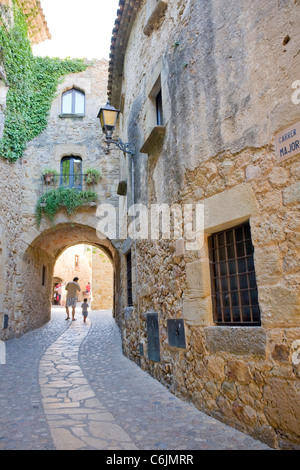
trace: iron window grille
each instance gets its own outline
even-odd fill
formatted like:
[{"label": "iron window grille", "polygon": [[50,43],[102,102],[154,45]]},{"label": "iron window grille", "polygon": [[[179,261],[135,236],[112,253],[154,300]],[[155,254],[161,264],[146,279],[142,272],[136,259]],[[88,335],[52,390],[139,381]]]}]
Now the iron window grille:
[{"label": "iron window grille", "polygon": [[76,157],[68,156],[61,159],[61,171],[59,174],[55,174],[43,175],[41,178],[42,185],[41,190],[42,195],[46,194],[50,191],[55,190],[61,188],[67,188],[74,189],[77,191],[96,191],[95,186],[96,188],[97,182],[88,180],[86,172],[84,175],[82,172],[82,161],[81,157]]},{"label": "iron window grille", "polygon": [[237,227],[220,232],[209,237],[209,250],[211,275],[213,313],[215,323],[221,325],[232,325],[257,326],[261,325],[260,312],[259,306],[253,254],[254,250],[251,238],[250,226],[248,222]]}]

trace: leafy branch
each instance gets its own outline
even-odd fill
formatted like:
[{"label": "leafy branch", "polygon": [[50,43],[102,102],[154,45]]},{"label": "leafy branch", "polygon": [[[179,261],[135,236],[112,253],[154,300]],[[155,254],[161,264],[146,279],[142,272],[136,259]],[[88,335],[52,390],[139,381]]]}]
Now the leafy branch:
[{"label": "leafy branch", "polygon": [[91,202],[96,202],[98,199],[98,194],[93,191],[79,191],[74,188],[69,188],[61,187],[57,189],[52,189],[38,199],[36,207],[36,217],[37,225],[40,226],[40,225],[43,214],[51,221],[53,221],[56,214],[61,208],[65,208],[68,215],[73,214],[78,207]]},{"label": "leafy branch", "polygon": [[7,95],[3,137],[0,140],[0,156],[10,161],[14,162],[23,155],[27,143],[45,130],[52,102],[55,96],[58,84],[62,82],[64,76],[71,73],[80,72],[86,69],[88,65],[81,59],[64,59],[33,56],[29,39],[26,20],[21,10],[14,0],[13,6],[14,26],[8,29],[5,20],[6,11],[0,9],[0,34],[1,54],[6,76],[7,84],[9,88]]}]

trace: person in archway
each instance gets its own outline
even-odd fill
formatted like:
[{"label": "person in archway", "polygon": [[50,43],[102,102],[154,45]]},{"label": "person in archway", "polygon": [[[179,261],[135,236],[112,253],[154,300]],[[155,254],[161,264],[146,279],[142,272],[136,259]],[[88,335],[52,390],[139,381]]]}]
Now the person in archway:
[{"label": "person in archway", "polygon": [[88,284],[86,286],[86,293],[89,304],[90,305],[91,305],[92,295],[91,289],[91,285],[89,281]]},{"label": "person in archway", "polygon": [[63,282],[62,287],[62,293],[61,302],[61,306],[64,307],[66,306],[66,299],[67,293],[66,288],[66,284],[67,283]]},{"label": "person in archway", "polygon": [[89,295],[91,290],[91,285],[89,281],[86,286],[86,294]]},{"label": "person in archway", "polygon": [[77,298],[77,292],[78,292],[82,291],[78,283],[79,278],[77,277],[76,277],[66,285],[67,296],[66,301],[66,310],[67,316],[66,320],[70,319],[69,311],[69,307],[72,307],[72,321],[75,321],[75,310],[78,299]]},{"label": "person in archway", "polygon": [[81,306],[82,310],[83,320],[86,324],[86,319],[88,315],[88,299],[86,298],[85,297],[84,301]]},{"label": "person in archway", "polygon": [[61,305],[61,299],[62,291],[62,287],[61,283],[57,283],[59,284],[56,287],[56,291],[57,295],[56,300],[58,305]]}]

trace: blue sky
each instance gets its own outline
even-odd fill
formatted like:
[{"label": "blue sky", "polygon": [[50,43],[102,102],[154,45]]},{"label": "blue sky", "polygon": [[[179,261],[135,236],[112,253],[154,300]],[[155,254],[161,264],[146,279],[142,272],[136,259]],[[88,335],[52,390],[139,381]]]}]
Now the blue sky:
[{"label": "blue sky", "polygon": [[118,0],[40,0],[48,25],[52,37],[53,38],[33,47],[33,53],[37,55],[63,58],[68,57],[77,58],[100,59],[104,58],[109,59],[110,46],[110,42],[119,2]]}]

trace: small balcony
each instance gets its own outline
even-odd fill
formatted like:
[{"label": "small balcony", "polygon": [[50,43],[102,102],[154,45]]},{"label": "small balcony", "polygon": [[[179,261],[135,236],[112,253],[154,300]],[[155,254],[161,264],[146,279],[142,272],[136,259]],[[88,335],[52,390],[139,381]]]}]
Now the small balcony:
[{"label": "small balcony", "polygon": [[77,173],[69,174],[57,174],[49,173],[42,176],[42,189],[41,193],[42,195],[46,194],[50,191],[60,188],[72,188],[78,191],[94,191],[98,183],[98,179],[88,174]]},{"label": "small balcony", "polygon": [[73,214],[79,207],[86,206],[96,206],[99,200],[99,196],[96,188],[101,178],[101,172],[96,170],[90,169],[83,174],[79,172],[70,173],[44,172],[41,183],[41,195],[37,201],[36,210],[36,217],[37,225],[40,225],[42,217],[46,217],[53,222],[56,213],[61,209],[65,209],[68,215]]}]

